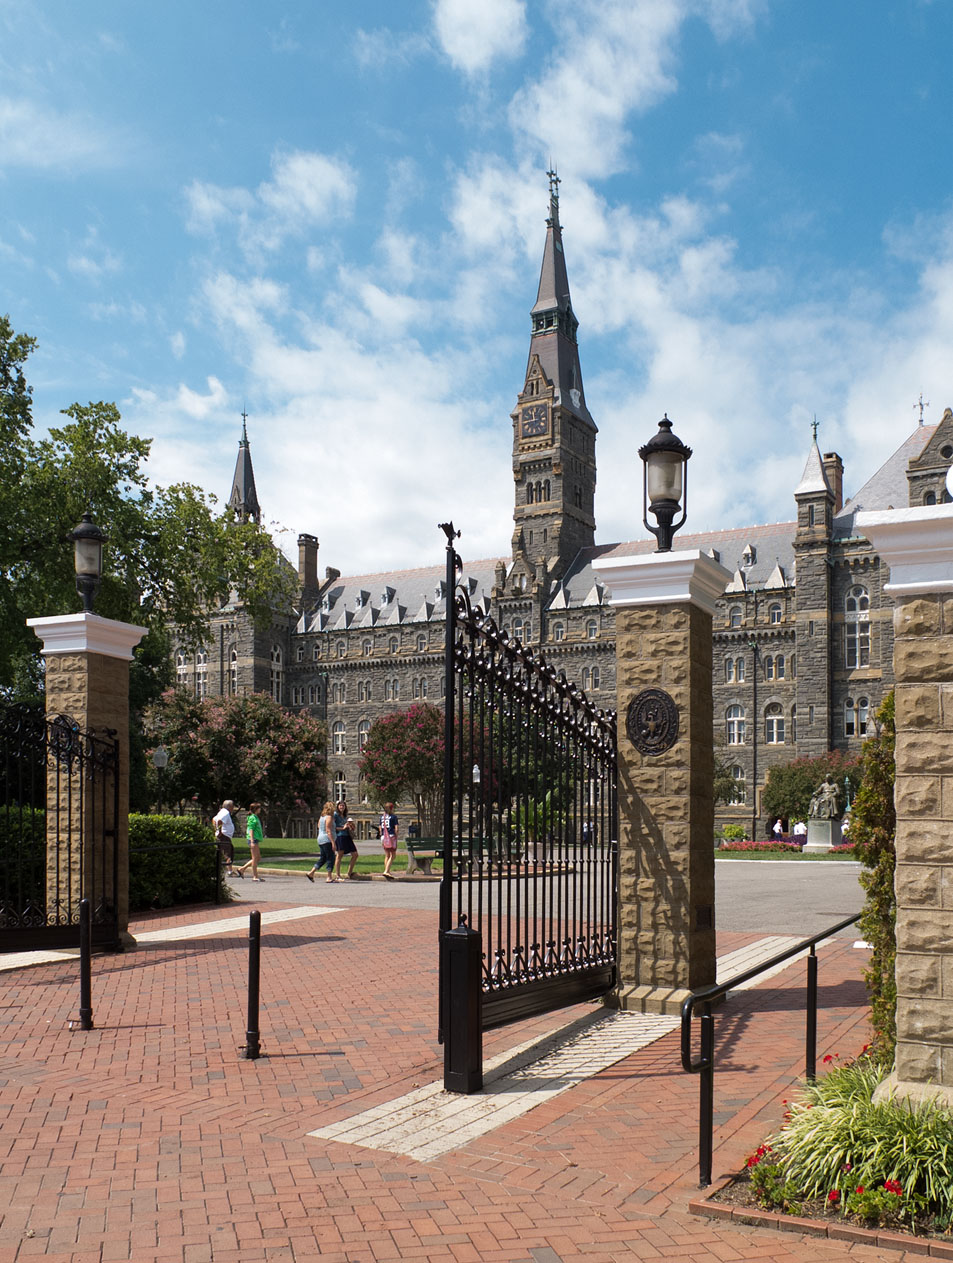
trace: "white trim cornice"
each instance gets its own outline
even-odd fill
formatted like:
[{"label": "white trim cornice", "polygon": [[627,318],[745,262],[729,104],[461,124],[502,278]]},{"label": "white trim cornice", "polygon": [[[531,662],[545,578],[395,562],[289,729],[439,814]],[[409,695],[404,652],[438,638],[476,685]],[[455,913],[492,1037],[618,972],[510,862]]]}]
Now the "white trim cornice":
[{"label": "white trim cornice", "polygon": [[77,614],[27,619],[27,623],[43,641],[42,654],[89,653],[130,661],[135,647],[146,633],[147,628],[104,618],[91,612],[85,611]]},{"label": "white trim cornice", "polygon": [[649,604],[690,603],[712,615],[732,576],[731,572],[701,550],[688,550],[681,552],[653,553],[634,556],[597,558],[591,563],[610,592],[609,604],[617,607]]},{"label": "white trim cornice", "polygon": [[885,592],[901,596],[953,591],[953,503],[885,511],[858,512],[855,526],[868,540],[890,570],[890,580],[884,586]]}]

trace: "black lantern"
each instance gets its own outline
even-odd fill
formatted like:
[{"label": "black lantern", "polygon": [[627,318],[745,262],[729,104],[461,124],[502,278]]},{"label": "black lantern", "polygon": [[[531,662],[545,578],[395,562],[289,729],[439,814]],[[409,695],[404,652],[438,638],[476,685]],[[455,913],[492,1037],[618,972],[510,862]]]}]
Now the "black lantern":
[{"label": "black lantern", "polygon": [[74,563],[77,591],[82,599],[85,612],[92,611],[94,598],[101,585],[103,548],[105,537],[99,527],[93,523],[91,515],[89,511],[84,513],[81,521],[68,537],[74,545]]},{"label": "black lantern", "polygon": [[169,762],[169,752],[161,742],[151,756],[151,760],[157,772],[158,790],[158,812],[162,815],[163,801],[163,773]]},{"label": "black lantern", "polygon": [[[672,431],[672,424],[666,414],[659,423],[659,432],[638,451],[643,463],[643,523],[658,540],[657,552],[671,551],[674,534],[685,524],[687,503],[687,462],[693,452]],[[659,524],[655,527],[648,522],[647,514],[650,509]]]}]

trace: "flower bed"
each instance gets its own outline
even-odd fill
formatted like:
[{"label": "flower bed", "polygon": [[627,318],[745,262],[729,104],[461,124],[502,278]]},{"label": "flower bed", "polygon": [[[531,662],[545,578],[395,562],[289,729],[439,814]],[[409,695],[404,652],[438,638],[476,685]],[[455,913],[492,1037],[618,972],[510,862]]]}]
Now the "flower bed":
[{"label": "flower bed", "polygon": [[802,850],[798,843],[791,841],[769,839],[764,841],[726,841],[717,849],[721,852],[757,852],[798,853]]}]

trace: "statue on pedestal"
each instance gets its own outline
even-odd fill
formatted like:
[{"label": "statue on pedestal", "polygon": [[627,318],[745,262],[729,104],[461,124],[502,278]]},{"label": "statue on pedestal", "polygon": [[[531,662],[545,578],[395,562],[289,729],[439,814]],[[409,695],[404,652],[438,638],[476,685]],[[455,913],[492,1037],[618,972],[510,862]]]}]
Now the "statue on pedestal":
[{"label": "statue on pedestal", "polygon": [[837,820],[841,818],[843,811],[841,804],[841,790],[829,772],[815,791],[810,801],[809,814],[809,819],[822,819]]}]

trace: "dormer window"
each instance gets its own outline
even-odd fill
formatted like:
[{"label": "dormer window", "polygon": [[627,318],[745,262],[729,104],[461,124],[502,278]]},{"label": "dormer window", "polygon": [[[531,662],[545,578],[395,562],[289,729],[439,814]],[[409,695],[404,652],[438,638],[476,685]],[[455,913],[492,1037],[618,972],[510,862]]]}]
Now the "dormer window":
[{"label": "dormer window", "polygon": [[742,566],[749,567],[755,564],[757,555],[756,548],[749,544],[745,548],[742,557]]}]

